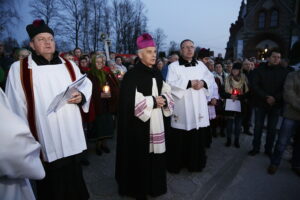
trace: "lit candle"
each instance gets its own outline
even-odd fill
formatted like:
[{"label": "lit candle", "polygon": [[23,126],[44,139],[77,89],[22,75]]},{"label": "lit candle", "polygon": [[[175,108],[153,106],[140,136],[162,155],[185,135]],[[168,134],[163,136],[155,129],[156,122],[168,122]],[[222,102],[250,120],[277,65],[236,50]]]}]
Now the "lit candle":
[{"label": "lit candle", "polygon": [[110,88],[108,84],[106,83],[107,84],[103,86],[103,92],[105,93],[109,93],[110,92]]},{"label": "lit candle", "polygon": [[232,94],[233,95],[239,95],[239,90],[237,89],[233,89]]}]

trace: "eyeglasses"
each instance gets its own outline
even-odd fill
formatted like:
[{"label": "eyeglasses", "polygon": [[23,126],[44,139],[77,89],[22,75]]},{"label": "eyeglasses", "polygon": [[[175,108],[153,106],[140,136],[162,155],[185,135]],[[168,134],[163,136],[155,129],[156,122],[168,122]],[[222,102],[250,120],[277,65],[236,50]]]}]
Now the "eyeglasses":
[{"label": "eyeglasses", "polygon": [[54,38],[49,39],[43,38],[36,38],[36,41],[40,43],[51,43],[55,41]]}]

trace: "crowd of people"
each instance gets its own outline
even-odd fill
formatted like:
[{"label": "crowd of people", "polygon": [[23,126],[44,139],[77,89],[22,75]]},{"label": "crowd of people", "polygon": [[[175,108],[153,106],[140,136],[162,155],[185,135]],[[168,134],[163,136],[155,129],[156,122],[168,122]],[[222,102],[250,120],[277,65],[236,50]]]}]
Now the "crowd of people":
[{"label": "crowd of people", "polygon": [[[83,178],[81,165],[89,165],[86,141],[94,141],[97,156],[111,152],[107,140],[116,135],[117,139],[116,160],[116,179],[120,195],[130,196],[137,199],[147,199],[148,195],[156,197],[167,192],[166,172],[178,174],[184,168],[191,172],[200,172],[205,168],[207,159],[206,148],[213,148],[214,137],[224,137],[224,148],[235,147],[240,148],[240,135],[243,133],[253,137],[252,149],[248,152],[249,156],[255,156],[260,152],[263,130],[266,129],[264,152],[270,159],[270,164],[267,169],[268,174],[275,174],[278,169],[285,149],[292,141],[293,147],[292,169],[300,177],[300,137],[299,133],[300,117],[300,42],[296,42],[292,49],[290,63],[283,62],[279,49],[268,50],[266,60],[258,60],[253,57],[237,60],[224,60],[222,56],[212,57],[208,49],[202,48],[197,52],[193,41],[189,39],[181,41],[179,52],[173,52],[167,57],[157,57],[156,45],[151,35],[145,33],[137,38],[137,54],[126,58],[112,52],[108,57],[102,52],[85,53],[78,47],[71,52],[58,53],[55,48],[54,31],[42,20],[36,20],[26,27],[30,40],[30,50],[19,48],[13,58],[5,56],[4,45],[0,42],[0,86],[5,92],[0,91],[1,126],[0,169],[0,176],[5,178],[0,180],[0,194],[6,199],[35,199],[31,187],[35,188],[37,199],[49,200],[64,199],[84,200],[90,197]],[[47,110],[53,99],[71,85],[82,78],[87,75],[81,85],[72,92],[65,105],[49,114]],[[8,150],[9,146],[14,146],[14,153]],[[30,184],[28,180],[38,179]],[[20,163],[14,163],[16,158]]]}]

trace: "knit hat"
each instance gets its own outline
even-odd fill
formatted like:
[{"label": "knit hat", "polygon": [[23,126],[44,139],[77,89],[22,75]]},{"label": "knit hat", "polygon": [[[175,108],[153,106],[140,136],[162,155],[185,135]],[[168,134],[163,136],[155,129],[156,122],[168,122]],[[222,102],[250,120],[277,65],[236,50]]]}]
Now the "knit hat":
[{"label": "knit hat", "polygon": [[242,64],[237,62],[238,63],[234,63],[232,69],[232,70],[235,69],[241,70],[242,66]]},{"label": "knit hat", "polygon": [[145,33],[143,34],[137,38],[136,45],[137,43],[137,48],[140,49],[146,48],[149,47],[154,47],[156,46],[154,41],[151,35],[147,33]]},{"label": "knit hat", "polygon": [[32,39],[38,34],[41,33],[49,33],[53,35],[54,37],[54,33],[52,29],[47,26],[49,25],[45,24],[44,20],[40,19],[35,19],[37,20],[34,20],[32,24],[27,25],[26,29],[28,34],[31,40]]}]

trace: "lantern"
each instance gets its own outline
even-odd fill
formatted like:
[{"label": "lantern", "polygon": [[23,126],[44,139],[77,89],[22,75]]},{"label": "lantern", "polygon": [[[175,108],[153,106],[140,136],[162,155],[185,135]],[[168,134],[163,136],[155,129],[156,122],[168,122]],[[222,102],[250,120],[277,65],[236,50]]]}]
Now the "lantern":
[{"label": "lantern", "polygon": [[102,89],[104,93],[109,93],[110,92],[110,88],[107,82],[103,87]]}]

